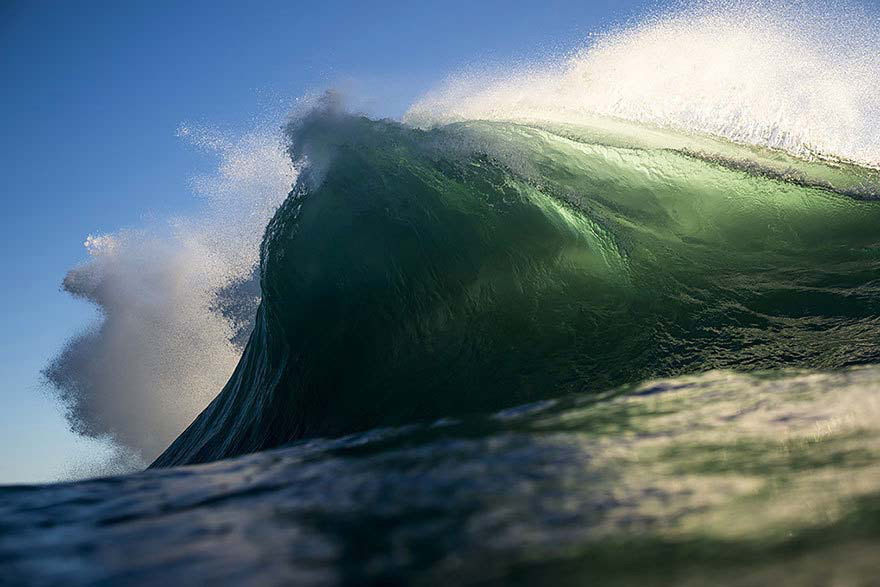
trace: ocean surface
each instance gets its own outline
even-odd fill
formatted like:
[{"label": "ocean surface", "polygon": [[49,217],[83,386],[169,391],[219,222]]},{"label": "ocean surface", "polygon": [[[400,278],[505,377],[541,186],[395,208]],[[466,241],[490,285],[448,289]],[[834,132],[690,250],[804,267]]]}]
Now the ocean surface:
[{"label": "ocean surface", "polygon": [[168,584],[315,585],[489,584],[630,585],[872,585],[877,578],[880,524],[880,369],[867,367],[832,372],[782,371],[745,375],[724,371],[647,382],[602,393],[570,395],[481,416],[380,429],[330,440],[314,440],[208,464],[170,468],[77,483],[0,489],[0,583],[11,585],[145,585]]},{"label": "ocean surface", "polygon": [[207,186],[213,207],[201,221],[178,224],[169,241],[134,232],[88,237],[91,261],[69,272],[63,287],[103,309],[101,327],[74,338],[43,373],[58,390],[75,431],[111,440],[145,465],[128,474],[43,486],[0,487],[0,585],[294,584],[301,585],[672,585],[873,585],[880,572],[880,74],[876,27],[859,12],[808,11],[774,3],[721,4],[660,15],[610,34],[556,64],[463,75],[427,94],[399,122],[358,116],[330,91],[286,119],[274,143],[251,135],[237,144],[195,132],[198,141],[222,145],[221,180]]}]

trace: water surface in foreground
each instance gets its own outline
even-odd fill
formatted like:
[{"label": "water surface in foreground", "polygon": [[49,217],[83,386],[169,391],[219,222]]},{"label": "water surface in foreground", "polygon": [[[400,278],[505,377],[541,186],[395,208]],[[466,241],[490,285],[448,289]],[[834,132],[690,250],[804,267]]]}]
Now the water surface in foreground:
[{"label": "water surface in foreground", "polygon": [[597,396],[571,396],[477,417],[375,431],[333,440],[314,440],[211,464],[148,471],[127,476],[56,485],[0,488],[0,583],[14,585],[298,584],[303,585],[368,584],[600,584],[871,585],[880,570],[877,548],[880,523],[880,368],[867,367],[833,372],[792,371],[747,375],[723,371],[644,383]]}]

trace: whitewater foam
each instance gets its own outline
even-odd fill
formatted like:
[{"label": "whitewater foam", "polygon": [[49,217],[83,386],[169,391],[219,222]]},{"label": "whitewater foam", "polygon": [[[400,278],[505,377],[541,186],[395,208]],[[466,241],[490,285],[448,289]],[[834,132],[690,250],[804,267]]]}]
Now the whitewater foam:
[{"label": "whitewater foam", "polygon": [[851,4],[757,2],[714,2],[691,5],[647,19],[635,25],[595,38],[591,45],[557,61],[540,63],[505,71],[471,71],[454,76],[413,105],[403,119],[410,124],[425,128],[460,120],[545,121],[578,124],[597,114],[693,133],[708,134],[744,143],[784,150],[798,156],[831,156],[870,165],[880,164],[880,38],[876,17]]},{"label": "whitewater foam", "polygon": [[266,224],[290,190],[298,174],[281,139],[280,125],[269,125],[235,138],[211,129],[182,126],[177,134],[220,157],[217,173],[194,180],[193,191],[205,201],[201,211],[190,217],[176,217],[166,224],[107,235],[89,235],[84,243],[91,260],[71,270],[62,282],[65,290],[98,306],[101,316],[99,322],[71,339],[43,373],[58,392],[73,430],[86,436],[111,440],[125,454],[133,454],[149,462],[204,408],[230,376],[240,356],[242,340],[250,330],[259,296],[258,275],[259,247]]}]

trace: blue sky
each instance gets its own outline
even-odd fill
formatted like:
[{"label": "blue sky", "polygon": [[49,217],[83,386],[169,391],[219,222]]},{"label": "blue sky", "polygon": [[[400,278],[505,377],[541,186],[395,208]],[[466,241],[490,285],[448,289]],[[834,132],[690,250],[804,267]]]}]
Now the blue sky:
[{"label": "blue sky", "polygon": [[0,412],[0,483],[37,482],[62,478],[81,463],[104,454],[97,443],[83,441],[69,431],[58,403],[40,385],[39,371],[70,335],[96,319],[93,308],[58,291],[66,270],[85,259],[84,238],[88,233],[105,233],[191,210],[197,204],[188,186],[192,176],[211,170],[215,162],[176,137],[176,128],[185,121],[246,130],[260,114],[307,92],[342,85],[377,115],[399,116],[412,100],[446,75],[470,66],[543,56],[577,46],[590,32],[600,31],[640,14],[650,3],[638,1],[432,2],[320,2],[3,2],[0,6],[0,126],[0,160],[2,167],[3,234],[0,351],[3,408]]}]

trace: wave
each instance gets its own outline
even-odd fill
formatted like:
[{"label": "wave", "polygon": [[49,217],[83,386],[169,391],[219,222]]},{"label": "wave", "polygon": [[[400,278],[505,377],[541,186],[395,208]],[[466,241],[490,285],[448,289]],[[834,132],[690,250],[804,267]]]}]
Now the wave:
[{"label": "wave", "polygon": [[[347,115],[331,110],[319,111],[289,127],[292,158],[308,162],[293,191],[268,225],[261,253],[262,298],[256,324],[238,368],[222,392],[153,465],[162,466],[208,461],[268,448],[305,437],[336,436],[365,429],[485,412],[571,393],[597,392],[621,383],[721,368],[760,370],[794,367],[832,369],[880,360],[876,334],[880,321],[880,255],[877,238],[880,205],[804,179],[817,174],[817,163],[804,163],[790,179],[693,156],[691,151],[590,141],[596,130],[581,126],[576,140],[541,127],[488,121],[449,124],[426,131],[395,123]],[[846,170],[825,165],[828,177]]]},{"label": "wave", "polygon": [[877,361],[877,201],[880,190],[880,63],[876,17],[855,5],[757,1],[690,4],[595,37],[584,48],[554,60],[496,70],[476,69],[452,77],[411,106],[400,124],[344,114],[332,92],[313,111],[299,110],[281,131],[273,125],[238,139],[182,127],[180,133],[221,154],[220,171],[196,187],[208,200],[200,214],[159,227],[88,238],[91,260],[68,274],[63,288],[99,306],[100,322],[73,338],[43,372],[62,400],[74,431],[111,440],[149,463],[187,427],[155,463],[159,466],[195,462],[259,450],[297,439],[501,408],[571,392],[589,392],[647,378],[720,368],[755,370],[794,366],[828,369]]}]

